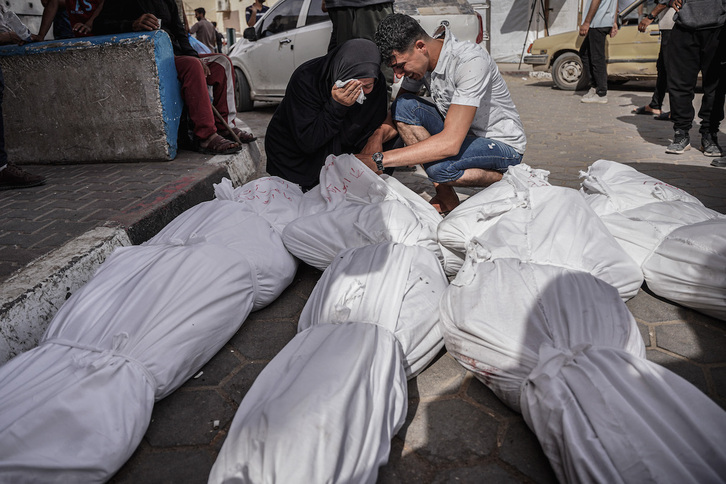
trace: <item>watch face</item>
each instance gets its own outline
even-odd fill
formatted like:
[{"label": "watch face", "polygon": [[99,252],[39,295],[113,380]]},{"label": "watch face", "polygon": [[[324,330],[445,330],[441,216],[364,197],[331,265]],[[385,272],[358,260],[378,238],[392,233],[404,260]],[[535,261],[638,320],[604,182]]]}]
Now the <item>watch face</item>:
[{"label": "watch face", "polygon": [[383,160],[383,156],[381,152],[377,152],[372,155],[372,158],[375,163],[379,163]]}]

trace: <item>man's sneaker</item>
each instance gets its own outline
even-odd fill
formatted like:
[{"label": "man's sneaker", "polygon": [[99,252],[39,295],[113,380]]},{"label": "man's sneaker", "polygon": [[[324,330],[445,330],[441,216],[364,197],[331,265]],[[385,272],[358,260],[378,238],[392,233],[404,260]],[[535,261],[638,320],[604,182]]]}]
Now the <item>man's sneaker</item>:
[{"label": "man's sneaker", "polygon": [[712,135],[702,136],[701,143],[701,150],[705,156],[712,157],[719,157],[723,156],[722,150],[718,143],[716,136]]},{"label": "man's sneaker", "polygon": [[46,182],[45,177],[31,174],[12,164],[8,164],[0,173],[0,190],[27,188],[42,185]]},{"label": "man's sneaker", "polygon": [[717,159],[712,161],[711,164],[712,166],[719,167],[726,167],[726,158],[721,158],[723,159]]},{"label": "man's sneaker", "polygon": [[685,131],[677,130],[676,129],[673,142],[669,145],[665,151],[666,153],[675,154],[681,154],[690,149],[691,148],[689,135]]},{"label": "man's sneaker", "polygon": [[581,98],[581,103],[594,103],[603,104],[607,103],[607,95],[603,96],[599,96],[596,92],[595,88],[591,88],[590,91]]}]

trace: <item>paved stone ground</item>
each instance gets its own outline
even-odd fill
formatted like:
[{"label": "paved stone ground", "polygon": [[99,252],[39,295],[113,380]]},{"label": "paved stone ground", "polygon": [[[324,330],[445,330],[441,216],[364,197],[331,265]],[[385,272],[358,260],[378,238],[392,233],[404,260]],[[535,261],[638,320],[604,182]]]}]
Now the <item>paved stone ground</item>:
[{"label": "paved stone ground", "polygon": [[[536,439],[520,415],[509,410],[489,390],[443,351],[432,365],[409,383],[409,411],[405,425],[394,439],[389,463],[380,470],[379,483],[401,483],[556,482],[553,472]],[[578,188],[578,173],[600,157],[633,164],[640,170],[688,190],[712,208],[726,213],[726,170],[709,167],[710,160],[694,149],[679,158],[662,153],[672,131],[670,124],[628,114],[632,106],[646,103],[653,83],[634,83],[611,91],[609,105],[586,106],[574,94],[552,89],[549,82],[519,77],[506,77],[514,99],[521,114],[529,140],[525,162],[551,171],[551,183]],[[114,479],[113,483],[164,482],[204,482],[240,402],[261,370],[295,334],[297,318],[321,272],[303,265],[296,279],[279,300],[267,308],[252,314],[237,334],[203,370],[202,374],[156,405],[147,435],[136,453]],[[676,372],[726,408],[726,324],[657,298],[645,289],[627,304],[637,321],[647,348],[647,358]],[[275,105],[263,105],[242,117],[261,138]],[[418,170],[399,171],[396,175],[425,198],[433,195],[429,184]],[[698,142],[697,128],[693,128],[694,141]],[[462,189],[463,197],[474,192]],[[212,427],[215,420],[220,420],[219,428]]]},{"label": "paved stone ground", "polygon": [[[389,463],[380,471],[379,483],[505,482],[554,482],[554,475],[535,438],[519,415],[506,408],[486,387],[459,366],[446,352],[442,352],[433,364],[409,383],[409,410],[406,424],[394,439]],[[610,91],[608,105],[584,106],[574,94],[553,89],[549,82],[509,75],[507,81],[528,135],[527,164],[551,171],[550,182],[577,188],[578,172],[600,157],[630,163],[640,170],[690,191],[710,207],[726,213],[726,170],[708,166],[710,161],[695,149],[680,157],[662,153],[672,133],[671,124],[629,114],[632,105],[642,105],[649,99],[652,83],[630,83]],[[252,314],[231,341],[202,369],[202,374],[156,405],[147,434],[133,456],[111,481],[115,483],[206,483],[206,478],[240,402],[261,370],[295,334],[297,318],[321,272],[303,265],[293,283],[273,305]],[[177,187],[183,189],[185,175],[206,169],[198,157],[185,155],[171,163],[31,167],[32,171],[48,175],[51,182],[44,188],[0,193],[0,206],[5,214],[0,233],[0,278],[6,278],[12,271],[93,226],[121,223],[160,197],[170,196],[158,187],[181,180]],[[648,349],[648,358],[663,365],[690,381],[722,406],[726,407],[726,324],[662,300],[643,289],[628,305],[636,318]],[[263,106],[241,118],[261,137],[275,106]],[[396,175],[424,197],[431,197],[431,187],[418,170],[400,171]],[[698,143],[697,127],[691,133]],[[461,190],[464,197],[473,191]]]}]

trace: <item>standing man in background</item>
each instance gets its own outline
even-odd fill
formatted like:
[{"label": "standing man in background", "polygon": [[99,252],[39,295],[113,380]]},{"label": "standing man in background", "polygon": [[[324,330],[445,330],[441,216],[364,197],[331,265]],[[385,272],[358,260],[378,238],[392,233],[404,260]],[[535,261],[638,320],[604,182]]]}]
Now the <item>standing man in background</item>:
[{"label": "standing man in background", "polygon": [[[701,150],[706,157],[721,157],[723,153],[717,139],[720,124],[724,117],[724,91],[726,91],[726,40],[725,36],[726,12],[726,0],[703,0],[699,1],[677,0],[670,3],[677,11],[674,17],[675,23],[671,31],[666,59],[666,69],[668,73],[668,88],[674,132],[673,142],[666,148],[666,153],[680,154],[690,148],[690,132],[695,114],[693,106],[694,93],[699,72],[702,76],[703,97],[698,114],[700,118]],[[714,159],[713,166],[722,166]]]},{"label": "standing man in background", "polygon": [[264,0],[256,0],[253,4],[245,9],[246,22],[249,27],[253,27],[258,20],[269,10],[269,7],[264,5]]},{"label": "standing man in background", "polygon": [[[379,24],[384,18],[393,13],[393,0],[322,0],[322,10],[328,13],[333,25],[331,36],[328,48],[328,52],[349,40],[356,38],[361,38],[373,41],[376,30]],[[389,75],[384,72],[388,80]]]},{"label": "standing man in background", "polygon": [[195,9],[195,17],[197,21],[190,29],[191,34],[195,35],[196,39],[198,40],[209,48],[211,52],[216,52],[216,29],[205,17],[206,12],[205,9],[200,7]]},{"label": "standing man in background", "polygon": [[612,37],[616,35],[618,30],[616,22],[617,8],[617,0],[588,0],[585,5],[585,17],[579,29],[579,35],[585,37],[580,49],[579,53],[583,66],[583,75],[589,74],[590,90],[581,99],[582,103],[607,103],[607,66],[605,54],[605,48],[606,38],[608,34]]}]

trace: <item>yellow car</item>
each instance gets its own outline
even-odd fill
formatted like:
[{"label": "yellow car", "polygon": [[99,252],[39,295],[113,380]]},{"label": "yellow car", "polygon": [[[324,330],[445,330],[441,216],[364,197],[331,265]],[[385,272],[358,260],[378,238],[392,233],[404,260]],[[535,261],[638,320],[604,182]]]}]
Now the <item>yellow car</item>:
[{"label": "yellow car", "polygon": [[[656,63],[660,47],[660,32],[657,24],[650,24],[644,32],[639,32],[636,24],[622,26],[614,38],[607,37],[606,52],[608,76],[610,80],[622,82],[633,79],[655,78],[657,76]],[[583,73],[582,63],[578,53],[584,39],[577,31],[573,31],[537,39],[529,46],[528,55],[524,57],[523,62],[532,66],[535,71],[550,71],[555,85],[564,90],[575,90]]]}]

